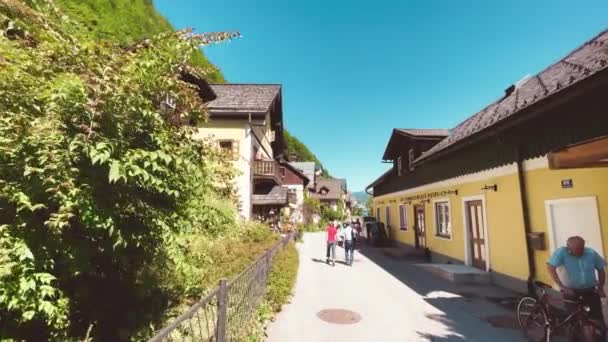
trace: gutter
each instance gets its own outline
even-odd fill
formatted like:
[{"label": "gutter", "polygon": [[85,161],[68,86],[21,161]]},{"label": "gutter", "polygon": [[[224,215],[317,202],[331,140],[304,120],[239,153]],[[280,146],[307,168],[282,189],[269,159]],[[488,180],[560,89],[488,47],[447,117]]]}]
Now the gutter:
[{"label": "gutter", "polygon": [[521,157],[521,152],[519,147],[516,147],[517,161],[517,169],[519,189],[521,202],[524,221],[525,238],[526,244],[529,273],[528,282],[527,280],[528,293],[533,294],[535,293],[534,285],[533,283],[536,277],[536,267],[534,258],[535,254],[530,242],[529,237],[531,231],[529,207],[527,196],[527,190],[523,167],[523,160]]}]

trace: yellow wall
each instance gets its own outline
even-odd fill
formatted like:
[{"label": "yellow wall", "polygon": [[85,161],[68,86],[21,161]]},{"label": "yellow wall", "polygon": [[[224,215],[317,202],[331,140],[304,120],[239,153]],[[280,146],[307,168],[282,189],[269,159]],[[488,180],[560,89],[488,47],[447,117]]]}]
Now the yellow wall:
[{"label": "yellow wall", "polygon": [[[383,197],[374,199],[374,213],[377,207],[381,208],[381,221],[386,223],[385,212],[385,207],[390,204],[392,215],[392,235],[396,240],[409,245],[414,245],[414,212],[413,206],[420,203],[424,204],[425,212],[427,246],[431,251],[465,262],[465,225],[463,217],[463,197],[485,196],[485,207],[487,215],[489,252],[491,270],[520,279],[526,279],[528,275],[527,256],[522,211],[519,193],[518,176],[514,173],[506,175],[491,176],[478,180],[434,187],[428,187],[420,191]],[[398,209],[400,198],[434,192],[448,191],[449,190],[458,190],[458,195],[453,194],[442,197],[433,198],[430,203],[414,200],[411,204],[407,204],[408,231],[399,231],[399,214]],[[434,214],[434,200],[449,199],[451,222],[451,239],[436,236],[436,230]],[[481,190],[487,184],[498,184],[498,192]]]},{"label": "yellow wall", "polygon": [[[604,252],[608,251],[608,168],[589,168],[585,169],[557,170],[544,169],[526,172],[526,180],[530,211],[530,218],[532,230],[538,232],[545,232],[547,251],[535,251],[535,260],[538,278],[542,281],[549,283],[550,278],[546,270],[546,262],[550,256],[548,225],[545,210],[545,200],[592,196],[596,196],[600,220]],[[568,189],[561,189],[561,183],[562,179],[573,179],[573,187]]]},{"label": "yellow wall", "polygon": [[241,172],[236,177],[235,181],[238,191],[240,206],[240,215],[245,218],[249,218],[251,214],[252,175],[251,170],[252,138],[247,136],[248,124],[247,120],[210,120],[198,128],[195,138],[203,140],[233,140],[238,141],[239,157],[232,163]]},{"label": "yellow wall", "polygon": [[216,139],[227,139],[242,140],[245,138],[246,128],[246,121],[242,120],[210,120],[202,125],[198,130],[196,137],[205,138],[212,136]]},{"label": "yellow wall", "polygon": [[[508,169],[503,168],[501,175],[493,176],[490,171],[485,178],[480,178],[474,181],[453,182],[448,186],[427,187],[419,191],[382,196],[374,199],[374,215],[377,207],[381,207],[381,221],[386,223],[385,208],[390,204],[392,215],[392,236],[395,240],[414,246],[414,218],[413,205],[422,202],[414,200],[407,207],[408,231],[399,231],[399,215],[398,208],[401,198],[432,192],[450,190],[458,190],[458,195],[449,195],[452,226],[452,238],[448,240],[435,236],[435,229],[433,214],[434,209],[433,202],[425,203],[425,210],[427,245],[431,251],[464,261],[465,257],[463,210],[463,197],[485,195],[488,230],[490,261],[491,270],[523,280],[527,280],[528,272],[527,255],[523,215],[519,190],[519,181],[514,164]],[[545,233],[547,250],[534,252],[538,279],[546,282],[550,281],[545,265],[549,257],[549,239],[545,209],[545,200],[590,196],[596,196],[598,205],[604,250],[608,252],[608,168],[595,168],[564,170],[550,170],[546,166],[523,173],[526,181],[530,218],[532,231]],[[572,179],[574,186],[569,189],[561,189],[562,179]],[[498,191],[479,190],[487,184],[498,184]]]}]

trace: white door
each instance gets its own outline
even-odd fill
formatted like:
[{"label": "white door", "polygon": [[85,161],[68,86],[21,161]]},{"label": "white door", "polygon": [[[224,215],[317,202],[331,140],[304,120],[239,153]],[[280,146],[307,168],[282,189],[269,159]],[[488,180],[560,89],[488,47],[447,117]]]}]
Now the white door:
[{"label": "white door", "polygon": [[545,201],[545,204],[550,242],[551,252],[560,247],[565,246],[568,238],[577,235],[582,237],[586,242],[586,246],[592,248],[604,257],[600,223],[599,218],[596,197],[580,197],[578,198],[573,198]]}]

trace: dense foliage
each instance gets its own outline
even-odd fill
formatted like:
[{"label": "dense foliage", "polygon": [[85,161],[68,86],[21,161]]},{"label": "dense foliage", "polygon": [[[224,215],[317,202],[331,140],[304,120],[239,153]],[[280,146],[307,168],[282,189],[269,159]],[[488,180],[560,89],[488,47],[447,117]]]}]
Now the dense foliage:
[{"label": "dense foliage", "polygon": [[307,162],[315,162],[317,166],[321,168],[324,177],[330,177],[329,173],[323,166],[314,153],[311,152],[308,147],[297,138],[289,133],[286,129],[284,135],[287,148],[287,153],[289,157],[294,156],[296,161]]},{"label": "dense foliage", "polygon": [[206,113],[196,86],[182,81],[184,72],[204,75],[206,70],[193,70],[187,65],[198,46],[232,37],[228,34],[194,35],[187,31],[163,33],[127,49],[110,44],[96,44],[71,33],[80,26],[67,17],[48,0],[0,0],[0,172],[0,297],[1,337],[30,340],[81,338],[89,331],[99,340],[116,341],[129,339],[133,333],[162,318],[162,314],[181,297],[201,293],[193,280],[176,285],[166,279],[186,279],[193,273],[192,260],[211,257],[191,254],[192,244],[203,235],[206,239],[235,234],[234,191],[231,182],[235,172],[229,161],[207,142],[193,139],[194,130],[181,124],[205,121]]},{"label": "dense foliage", "polygon": [[[115,42],[126,46],[131,45],[138,41],[165,32],[174,31],[168,20],[158,13],[151,0],[56,0],[58,6],[69,18],[81,24],[79,27],[73,29],[73,34],[82,39],[88,39],[98,41],[106,41]],[[206,70],[206,77],[212,82],[224,84],[225,80],[219,69],[210,63],[199,48],[192,52],[190,63]]]}]

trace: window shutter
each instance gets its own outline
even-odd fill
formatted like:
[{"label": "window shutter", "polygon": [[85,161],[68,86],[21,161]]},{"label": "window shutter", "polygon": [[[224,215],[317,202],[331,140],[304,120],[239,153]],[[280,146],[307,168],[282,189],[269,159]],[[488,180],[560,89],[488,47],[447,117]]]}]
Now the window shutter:
[{"label": "window shutter", "polygon": [[397,173],[399,177],[400,175],[401,177],[403,168],[402,163],[402,156],[399,156],[397,159]]},{"label": "window shutter", "polygon": [[239,141],[237,140],[233,140],[232,143],[232,159],[234,160],[238,160],[239,158]]},{"label": "window shutter", "polygon": [[413,164],[414,158],[414,150],[412,149],[410,149],[408,155],[409,159],[408,157],[409,170],[412,171],[414,170]]}]

